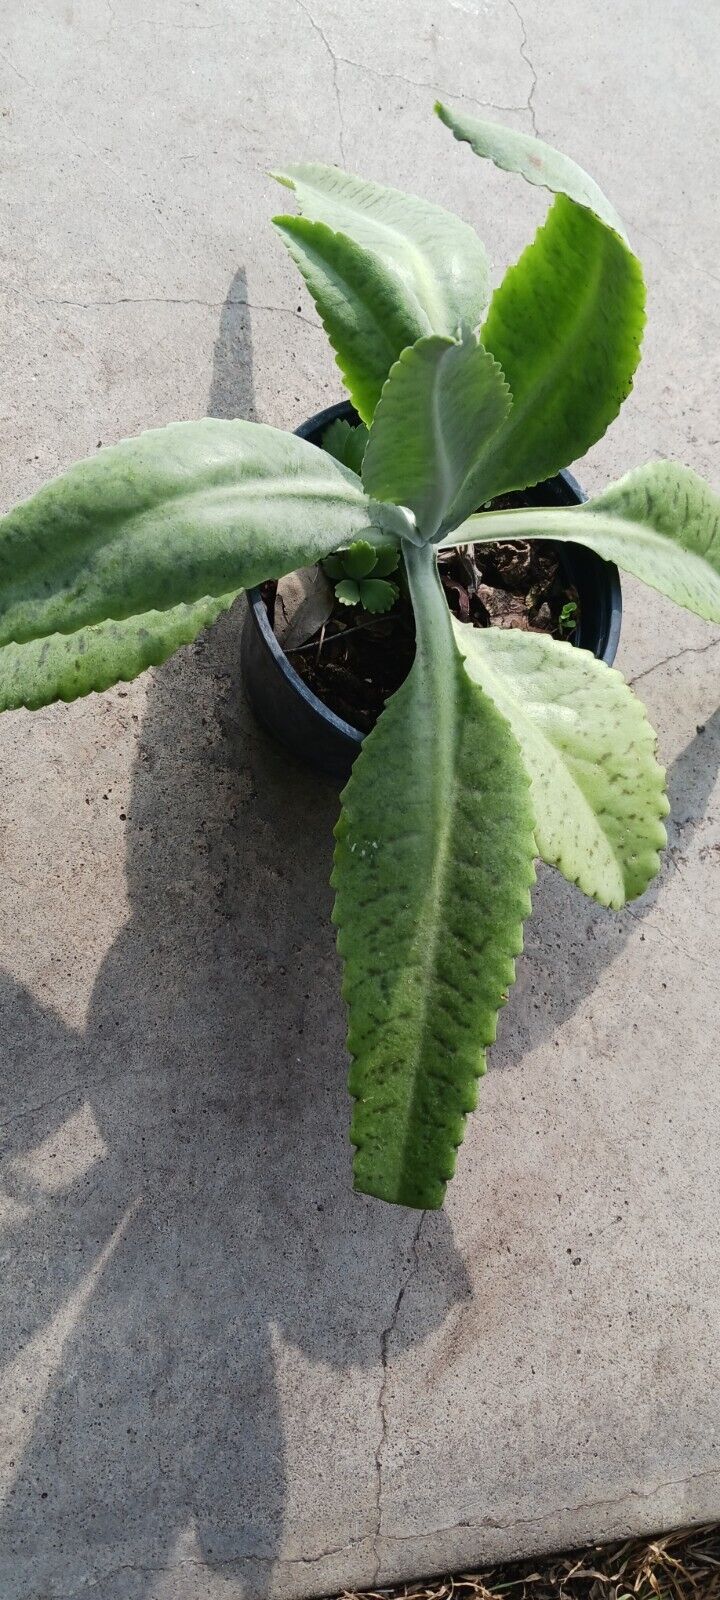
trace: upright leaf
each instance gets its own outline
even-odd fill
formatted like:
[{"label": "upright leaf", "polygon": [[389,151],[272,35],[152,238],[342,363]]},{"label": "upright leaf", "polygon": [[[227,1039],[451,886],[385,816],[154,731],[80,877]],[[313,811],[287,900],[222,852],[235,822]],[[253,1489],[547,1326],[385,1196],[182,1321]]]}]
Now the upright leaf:
[{"label": "upright leaf", "polygon": [[644,325],[644,286],[640,264],[627,246],[618,217],[596,184],[573,162],[528,136],[437,107],[444,122],[478,154],[558,193],[545,224],[494,293],[481,338],[503,368],[513,395],[513,407],[503,427],[489,440],[482,462],[482,501],[542,481],[581,455],[605,433],[632,387]]},{"label": "upright leaf", "polygon": [[385,547],[388,534],[413,533],[407,517],[396,508],[372,505],[357,477],[330,456],[296,436],[249,422],[210,420],[158,429],[104,450],[78,464],[0,520],[0,707],[40,704],[105,687],[160,660],[206,625],[242,588],[315,561],[359,537]]},{"label": "upright leaf", "polygon": [[402,350],[430,331],[430,324],[419,306],[386,274],[377,258],[341,233],[334,232],[323,223],[310,221],[303,217],[281,216],[273,220],[309,289],[329,339],[353,405],[364,422],[370,423],[390,368]]},{"label": "upright leaf", "polygon": [[484,1071],[484,1049],[495,1037],[498,1008],[504,1003],[522,941],[522,922],[529,910],[534,848],[527,780],[513,734],[488,698],[469,681],[454,641],[431,547],[404,551],[416,616],[417,652],[411,673],[365,741],[342,799],[334,874],[338,946],[345,962],[344,993],[350,1008],[351,1091],[357,1100],[350,1138],[356,1146],[355,1186],[364,1192],[414,1207],[439,1207],[463,1135],[465,1118],[476,1102],[476,1078]]},{"label": "upright leaf", "polygon": [[598,497],[578,507],[534,508],[485,513],[471,518],[443,540],[443,546],[508,539],[547,539],[582,543],[676,602],[709,621],[720,622],[720,497],[690,469],[672,462],[653,462],[629,473]]},{"label": "upright leaf", "polygon": [[298,164],[272,175],[294,190],[301,214],[349,237],[381,265],[386,280],[407,303],[414,303],[416,314],[427,322],[425,330],[456,336],[459,329],[475,329],[479,325],[487,300],[489,286],[488,265],[484,247],[472,228],[456,216],[427,201],[320,164]]},{"label": "upright leaf", "polygon": [[471,227],[436,205],[323,165],[296,165],[273,175],[295,191],[302,218],[277,218],[276,223],[307,284],[333,348],[351,398],[363,420],[369,423],[391,366],[405,348],[432,331],[452,337],[478,326],[488,299],[488,268],[484,249]]},{"label": "upright leaf", "polygon": [[617,908],[643,892],[658,870],[666,833],[661,820],[669,810],[664,788],[664,775],[655,758],[655,736],[642,706],[618,673],[587,652],[542,634],[490,628],[481,630],[454,622],[455,638],[465,658],[467,671],[508,720],[517,738],[531,783],[537,847],[542,858],[603,904]]},{"label": "upright leaf", "polygon": [[434,334],[405,350],[390,372],[374,417],[361,471],[367,491],[382,500],[404,505],[413,511],[419,529],[426,539],[432,539],[447,526],[452,527],[478,507],[475,485],[478,458],[510,409],[511,397],[499,366],[472,334],[459,343]]}]

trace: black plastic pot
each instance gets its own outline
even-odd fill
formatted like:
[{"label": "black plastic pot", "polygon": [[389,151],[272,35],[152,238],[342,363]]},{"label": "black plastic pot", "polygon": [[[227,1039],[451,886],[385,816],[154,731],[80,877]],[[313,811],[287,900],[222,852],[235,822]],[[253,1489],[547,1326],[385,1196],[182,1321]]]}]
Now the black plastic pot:
[{"label": "black plastic pot", "polygon": [[[310,690],[294,670],[275,637],[259,587],[248,590],[249,613],[242,634],[242,660],[244,691],[257,720],[286,748],[303,761],[340,781],[347,779],[364,735],[329,709]],[[564,575],[579,593],[580,623],[570,642],[593,652],[596,657],[609,665],[613,662],[620,637],[622,601],[618,569],[581,545],[565,544],[558,546]],[[533,501],[539,506],[581,504],[587,497],[574,477],[565,470],[533,489]],[[340,417],[356,424],[358,417],[351,405],[344,401],[314,416],[296,430],[298,435],[318,445],[329,423]]]}]

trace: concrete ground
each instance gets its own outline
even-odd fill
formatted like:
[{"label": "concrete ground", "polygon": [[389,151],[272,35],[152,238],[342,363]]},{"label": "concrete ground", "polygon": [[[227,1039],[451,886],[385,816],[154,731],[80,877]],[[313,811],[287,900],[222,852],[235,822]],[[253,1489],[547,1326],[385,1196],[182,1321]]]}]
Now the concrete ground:
[{"label": "concrete ground", "polygon": [[[0,908],[3,1101],[0,1595],[6,1600],[208,1600],[315,1594],[720,1515],[720,1084],[718,1073],[720,634],[629,584],[620,663],[648,702],[671,773],[672,836],[660,884],[622,917],[599,911],[551,873],[541,874],[524,959],[444,1212],[422,1218],[351,1195],[339,971],[328,917],[333,791],[285,761],[252,724],[238,684],[239,608],[211,635],[129,689],[0,722],[2,775]],[[650,319],[643,372],[618,424],[579,470],[590,490],[649,456],[678,456],[718,483],[718,208],[720,37],[712,1],[393,0],[124,0],[4,0],[0,49],[3,506],[97,445],[176,417],[241,414],[289,426],[339,396],[338,374],[268,217],[286,203],[266,169],[299,156],[336,161],[456,206],[483,231],[499,270],[523,245],[543,209],[543,197],[484,168],[430,117],[434,93],[539,132],[589,166],[622,212],[650,278]]]}]

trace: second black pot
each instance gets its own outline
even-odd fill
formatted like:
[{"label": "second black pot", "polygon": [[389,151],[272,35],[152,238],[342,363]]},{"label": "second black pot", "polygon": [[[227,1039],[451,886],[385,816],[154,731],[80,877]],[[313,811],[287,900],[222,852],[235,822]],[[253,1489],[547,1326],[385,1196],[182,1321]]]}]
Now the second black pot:
[{"label": "second black pot", "polygon": [[[249,613],[243,628],[241,648],[244,692],[258,721],[287,749],[303,761],[338,781],[346,781],[364,735],[338,716],[313,694],[292,666],[275,637],[260,588],[247,591]],[[571,641],[611,666],[619,644],[622,610],[620,581],[617,567],[581,545],[566,543],[558,546],[564,578],[578,591],[581,621]],[[533,489],[533,501],[539,506],[576,505],[587,498],[575,478],[565,470]],[[298,435],[318,445],[329,424],[339,417],[357,424],[358,417],[350,403],[342,402],[314,416],[296,430]]]}]

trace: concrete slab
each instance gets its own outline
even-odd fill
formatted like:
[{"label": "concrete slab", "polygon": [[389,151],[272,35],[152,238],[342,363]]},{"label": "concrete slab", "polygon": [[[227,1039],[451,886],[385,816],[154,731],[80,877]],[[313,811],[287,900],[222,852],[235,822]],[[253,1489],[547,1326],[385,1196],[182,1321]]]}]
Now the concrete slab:
[{"label": "concrete slab", "polygon": [[[718,879],[720,868],[718,633],[629,587],[621,663],[649,702],[671,770],[674,822],[660,885],[621,918],[597,911],[551,874],[542,874],[521,972],[444,1214],[420,1219],[350,1195],[342,1013],[328,912],[333,793],[282,760],[250,722],[237,681],[239,611],[198,645],[128,690],[0,723],[3,1159],[0,1588],[4,1600],[212,1600],[319,1593],[720,1514]],[[481,170],[428,116],[435,90],[538,130],[588,164],[618,204],[648,263],[651,319],[643,374],[620,422],[581,469],[590,488],[654,453],[676,455],[718,480],[718,215],[712,205],[720,43],[712,7],[524,0],[367,0],[359,14],[339,1],[43,0],[5,10],[1,89],[4,504],[102,442],[181,415],[240,413],[291,426],[339,393],[333,362],[267,220],[278,202],[264,170],[295,155],[333,159],[455,204],[480,225],[499,267],[519,249],[541,209],[538,197]]]}]

